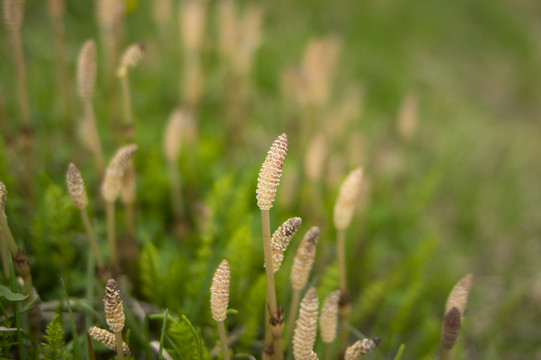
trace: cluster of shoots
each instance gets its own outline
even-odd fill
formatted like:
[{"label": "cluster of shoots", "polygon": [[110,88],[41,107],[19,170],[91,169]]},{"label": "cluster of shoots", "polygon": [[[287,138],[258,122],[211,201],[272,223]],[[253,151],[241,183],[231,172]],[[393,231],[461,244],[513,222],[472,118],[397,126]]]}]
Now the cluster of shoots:
[{"label": "cluster of shoots", "polygon": [[107,347],[117,352],[117,358],[122,360],[125,354],[130,356],[131,352],[127,344],[123,342],[122,334],[125,324],[125,318],[122,301],[119,288],[117,282],[113,279],[109,279],[106,284],[104,299],[103,298],[106,321],[110,331],[93,326],[88,329],[88,333],[91,337],[105,345]]},{"label": "cluster of shoots", "polygon": [[[278,301],[274,276],[282,266],[287,248],[304,221],[298,216],[286,220],[271,234],[271,214],[290,142],[284,132],[273,142],[262,165],[257,182],[256,199],[260,210],[266,282],[263,359],[282,360],[290,351],[296,360],[318,359],[314,346],[319,332],[325,347],[324,360],[332,359],[333,343],[338,339],[338,357],[347,360],[356,360],[375,349],[381,339],[375,337],[360,339],[351,344],[348,337],[351,305],[346,269],[346,232],[351,224],[363,181],[363,168],[355,168],[343,181],[334,207],[333,220],[336,231],[336,254],[338,266],[338,289],[328,294],[320,308],[315,286],[307,289],[320,235],[320,227],[312,226],[305,234],[297,249],[290,272],[291,296],[289,308],[285,309]],[[82,105],[80,131],[84,145],[92,155],[101,181],[100,193],[104,204],[107,225],[108,263],[104,260],[88,214],[89,200],[82,174],[73,162],[69,164],[66,176],[67,187],[73,205],[79,209],[90,247],[101,279],[111,270],[115,275],[120,271],[114,203],[120,198],[125,207],[128,238],[135,241],[134,211],[136,179],[133,157],[138,148],[135,144],[135,128],[129,81],[130,71],[144,58],[145,48],[139,43],[129,45],[117,62],[118,45],[126,3],[122,0],[97,0],[97,17],[105,47],[107,74],[111,75],[115,66],[122,94],[125,145],[119,148],[106,168],[93,105],[96,89],[98,54],[96,43],[91,39],[83,43],[78,56],[76,73],[77,93]],[[170,178],[172,207],[177,225],[186,211],[182,195],[179,160],[184,139],[196,137],[194,115],[204,89],[204,76],[201,58],[205,48],[208,2],[201,0],[182,1],[178,13],[183,45],[183,75],[181,90],[183,107],[176,107],[166,126],[163,145]],[[307,148],[304,171],[310,181],[316,182],[324,171],[324,163],[329,144],[325,133],[313,131],[322,128],[318,122],[331,97],[331,81],[341,46],[337,37],[311,40],[300,65],[289,79],[303,113],[301,148]],[[255,51],[260,43],[263,14],[259,7],[249,7],[239,16],[232,0],[222,0],[217,5],[217,22],[219,29],[219,53],[238,82],[228,94],[245,94]],[[4,0],[3,17],[11,39],[17,70],[19,110],[27,172],[32,169],[30,140],[31,126],[26,83],[25,61],[20,32],[23,20],[24,0]],[[131,352],[123,337],[125,317],[118,283],[110,278],[105,286],[104,307],[106,321],[110,331],[93,326],[88,329],[88,335],[116,352],[119,360]],[[460,332],[472,279],[471,273],[458,282],[447,301],[441,335],[441,360],[452,359],[454,346]],[[18,246],[10,231],[5,210],[7,194],[6,186],[0,181],[0,242],[4,275],[9,278],[9,256],[22,279],[26,294],[34,295],[29,259],[22,247]],[[216,269],[210,290],[210,305],[212,317],[217,324],[223,359],[231,359],[226,325],[231,278],[229,264],[225,258]],[[63,28],[64,0],[49,0],[49,12],[54,25],[62,96],[66,104],[66,119],[70,115],[69,86]],[[416,126],[417,98],[411,94],[402,105],[397,126],[400,136],[406,141],[412,138]],[[164,24],[170,20],[173,6],[171,0],[155,0],[155,21]],[[361,96],[354,90],[336,118],[352,117],[352,105]]]}]

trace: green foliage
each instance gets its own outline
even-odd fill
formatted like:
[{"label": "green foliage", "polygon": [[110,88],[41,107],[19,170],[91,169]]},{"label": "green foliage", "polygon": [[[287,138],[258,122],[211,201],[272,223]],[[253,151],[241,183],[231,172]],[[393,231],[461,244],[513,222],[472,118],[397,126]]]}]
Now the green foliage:
[{"label": "green foliage", "polygon": [[[0,357],[3,359],[7,359],[11,357],[11,353],[10,351],[11,347],[17,345],[17,332],[14,328],[14,331],[0,331]],[[13,324],[7,316],[4,316],[2,321],[1,326],[7,329],[12,329]]]},{"label": "green foliage", "polygon": [[16,302],[20,302],[28,298],[28,295],[12,292],[10,289],[4,286],[0,285],[0,298],[1,298],[13,303]]},{"label": "green foliage", "polygon": [[46,329],[44,337],[47,342],[41,343],[41,351],[43,355],[43,359],[48,360],[56,360],[65,358],[65,350],[63,349],[65,344],[64,339],[64,332],[62,328],[61,318],[58,313],[49,324]]},{"label": "green foliage", "polygon": [[254,281],[254,270],[261,269],[257,264],[261,264],[262,260],[253,255],[258,253],[256,244],[259,238],[252,230],[250,226],[251,221],[251,217],[247,217],[245,222],[233,233],[227,243],[223,257],[229,262],[231,274],[231,278],[234,279],[233,285],[231,288],[230,304],[240,305],[243,300],[244,302],[246,292],[250,289]]},{"label": "green foliage", "polygon": [[[69,268],[74,263],[77,247],[71,235],[73,233],[72,222],[72,216],[76,209],[72,204],[66,190],[55,184],[44,174],[42,180],[46,189],[42,201],[39,206],[38,215],[34,219],[32,234],[32,245],[35,251],[41,255],[37,259],[35,266],[36,270],[36,277],[35,281],[42,286],[48,286],[52,287],[56,279],[46,275],[50,273],[58,273],[63,274],[65,269]],[[65,274],[67,283],[70,284],[72,275],[69,271]]]},{"label": "green foliage", "polygon": [[260,329],[263,321],[266,291],[266,276],[263,272],[252,285],[245,297],[243,302],[237,305],[238,307],[243,309],[239,314],[239,318],[245,330],[240,339],[241,345],[242,348],[250,351],[254,341],[258,335],[258,329]]},{"label": "green foliage", "polygon": [[194,328],[189,320],[183,314],[179,317],[170,316],[167,322],[166,339],[167,337],[166,350],[175,358],[185,360],[207,360],[211,359],[198,331]]},{"label": "green foliage", "polygon": [[149,301],[152,301],[158,304],[162,303],[161,293],[162,294],[161,278],[157,268],[159,261],[157,251],[155,247],[151,242],[147,241],[142,249],[139,261],[139,268],[140,290],[143,297]]},{"label": "green foliage", "polygon": [[320,297],[320,303],[322,304],[325,298],[332,292],[338,289],[338,262],[334,262],[329,265],[323,270],[319,283],[318,289],[318,293]]}]

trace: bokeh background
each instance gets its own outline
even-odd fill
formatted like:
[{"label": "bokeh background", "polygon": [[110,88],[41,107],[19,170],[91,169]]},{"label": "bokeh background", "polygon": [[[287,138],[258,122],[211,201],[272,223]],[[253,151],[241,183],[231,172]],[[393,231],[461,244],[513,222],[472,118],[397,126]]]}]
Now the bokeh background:
[{"label": "bokeh background", "polygon": [[[228,258],[232,269],[231,307],[239,312],[228,317],[234,352],[249,352],[259,356],[263,310],[264,268],[255,190],[258,171],[270,144],[282,131],[288,134],[290,147],[271,220],[273,229],[290,216],[303,217],[302,233],[316,224],[322,231],[312,281],[322,299],[337,286],[332,211],[340,183],[351,170],[362,165],[365,179],[354,220],[347,234],[349,284],[353,302],[352,339],[362,334],[383,338],[372,359],[393,359],[400,345],[405,344],[403,359],[433,359],[438,357],[441,324],[446,297],[456,281],[471,271],[475,277],[456,353],[460,359],[540,359],[541,247],[541,171],[539,134],[541,129],[541,4],[527,0],[432,1],[402,0],[233,2],[238,19],[251,12],[260,13],[260,24],[240,26],[234,56],[221,48],[220,1],[206,1],[205,30],[198,51],[201,93],[192,95],[185,37],[189,27],[178,20],[188,0],[172,1],[172,9],[160,15],[154,1],[127,1],[117,36],[117,57],[130,43],[143,42],[147,55],[130,73],[137,153],[136,239],[140,247],[127,293],[134,299],[188,318],[199,331],[211,353],[218,336],[208,310],[210,279],[221,258]],[[120,88],[113,71],[107,69],[106,42],[96,16],[97,1],[67,1],[64,17],[68,99],[60,93],[58,50],[46,1],[27,0],[22,28],[33,139],[32,196],[24,186],[14,58],[7,31],[2,27],[0,71],[0,178],[10,191],[6,208],[12,232],[30,256],[34,284],[44,304],[62,298],[59,278],[63,278],[70,296],[83,299],[88,290],[87,260],[90,254],[77,211],[69,202],[64,179],[69,161],[80,167],[91,198],[91,218],[99,238],[105,240],[105,218],[99,192],[100,179],[78,129],[82,110],[76,92],[75,71],[78,52],[86,39],[94,38],[98,45],[98,79],[94,107],[106,160],[123,142]],[[163,153],[163,136],[170,113],[179,106],[193,111],[194,129],[179,139],[182,147],[178,163],[186,212],[179,226],[173,218],[167,165]],[[296,235],[278,277],[278,296],[282,304],[289,304],[289,265],[302,235]],[[145,338],[139,332],[147,325],[131,323],[131,340],[137,354],[144,354]],[[97,293],[93,321],[104,321]],[[159,337],[159,326],[150,322],[150,338]],[[124,234],[122,208],[119,204],[119,235]],[[68,345],[72,339],[67,321],[64,326]],[[77,310],[88,316],[88,306]]]}]

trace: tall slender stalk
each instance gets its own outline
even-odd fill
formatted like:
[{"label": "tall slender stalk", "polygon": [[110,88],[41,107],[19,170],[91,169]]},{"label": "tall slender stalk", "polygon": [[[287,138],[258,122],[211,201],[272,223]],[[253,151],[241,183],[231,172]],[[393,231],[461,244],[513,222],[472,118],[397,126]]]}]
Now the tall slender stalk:
[{"label": "tall slender stalk", "polygon": [[190,131],[189,128],[189,123],[192,121],[191,116],[188,111],[178,108],[173,111],[168,120],[165,130],[163,144],[164,142],[164,152],[168,166],[169,178],[172,196],[171,197],[173,212],[176,224],[180,224],[183,214],[183,205],[180,174],[178,164],[179,154],[181,149],[182,143],[186,136],[186,132]]},{"label": "tall slender stalk", "polygon": [[228,345],[225,326],[224,321],[217,321],[219,333],[221,343],[223,358],[224,356],[224,360],[230,360]]},{"label": "tall slender stalk", "polygon": [[123,53],[119,68],[117,70],[117,76],[119,77],[121,84],[122,97],[124,120],[124,135],[128,143],[134,141],[134,127],[132,106],[129,82],[129,70],[138,64],[144,54],[144,45],[137,43],[128,47]]},{"label": "tall slender stalk", "polygon": [[124,355],[123,340],[122,333],[120,330],[119,332],[115,332],[115,334],[117,357],[118,360],[122,360],[124,359]]},{"label": "tall slender stalk", "polygon": [[285,348],[287,352],[290,347],[292,342],[295,325],[298,315],[298,308],[300,303],[301,295],[301,291],[293,288],[293,291],[289,309],[290,310],[288,324],[286,333]]},{"label": "tall slender stalk", "polygon": [[341,186],[334,208],[333,220],[337,233],[336,249],[339,269],[339,287],[340,293],[339,310],[341,321],[341,325],[339,347],[339,357],[342,357],[345,352],[348,338],[347,333],[347,325],[349,318],[351,308],[349,294],[347,289],[346,270],[345,233],[351,222],[360,189],[362,178],[362,169],[358,168],[349,173]]},{"label": "tall slender stalk", "polygon": [[101,187],[101,194],[106,204],[107,225],[110,260],[111,265],[118,265],[118,258],[116,246],[115,212],[115,202],[121,192],[123,185],[123,178],[127,169],[130,165],[131,158],[137,149],[136,145],[132,144],[123,147],[118,150],[109,164]]},{"label": "tall slender stalk", "polygon": [[134,136],[134,129],[132,107],[131,102],[131,98],[129,86],[129,79],[127,75],[120,78],[122,95],[122,99],[124,118],[124,123],[125,137],[127,142],[133,142]]},{"label": "tall slender stalk", "polygon": [[176,221],[179,222],[182,217],[183,213],[183,204],[181,188],[181,179],[180,179],[178,163],[175,161],[169,161],[169,173],[172,195],[171,199],[172,203],[174,216]]},{"label": "tall slender stalk", "polygon": [[[279,315],[276,296],[273,266],[266,266],[266,305],[269,311],[269,320],[266,325],[266,341],[271,340],[273,343],[265,343],[265,348],[268,349],[273,348],[273,353],[276,358],[279,359],[283,358],[282,349],[281,331],[272,325],[274,324],[279,325],[279,321],[283,321],[283,314]],[[272,264],[271,234],[270,227],[270,221],[269,210],[261,209],[262,237],[263,235],[264,255],[266,264]],[[268,333],[272,334],[269,338]]]},{"label": "tall slender stalk", "polygon": [[33,167],[32,148],[33,137],[32,132],[32,127],[30,121],[30,115],[27,84],[27,77],[25,59],[21,35],[21,31],[24,15],[24,0],[4,0],[3,7],[4,22],[8,30],[10,39],[12,46],[12,51],[16,65],[17,85],[17,91],[21,125],[20,136],[23,155],[24,167],[24,180],[23,185],[28,195],[33,198],[32,171]]},{"label": "tall slender stalk", "polygon": [[98,247],[96,238],[90,222],[90,220],[86,209],[80,209],[81,215],[87,236],[89,240],[91,247],[93,253],[96,260],[97,267],[99,272],[104,269],[104,264]]},{"label": "tall slender stalk", "polygon": [[103,176],[104,164],[103,155],[95,118],[92,100],[94,96],[97,68],[97,52],[94,40],[87,40],[80,49],[78,57],[77,70],[77,86],[78,94],[83,106],[83,118],[82,129],[84,134],[82,139],[84,144],[93,154],[99,174]]},{"label": "tall slender stalk", "polygon": [[49,15],[50,15],[53,28],[53,35],[57,68],[57,75],[60,93],[60,97],[64,106],[65,125],[68,130],[68,135],[71,135],[72,126],[71,119],[71,103],[70,84],[68,72],[68,68],[66,54],[66,46],[65,31],[63,19],[65,7],[65,0],[49,0],[48,3]]},{"label": "tall slender stalk", "polygon": [[273,143],[268,153],[259,173],[257,189],[257,203],[261,212],[262,234],[264,249],[264,255],[266,267],[266,283],[267,287],[266,296],[266,308],[268,311],[268,318],[266,315],[265,334],[265,340],[263,358],[275,357],[279,360],[283,359],[282,343],[283,321],[284,323],[283,312],[279,310],[276,298],[274,278],[274,272],[272,252],[269,211],[272,208],[282,171],[283,164],[287,153],[288,143],[288,139],[286,134],[281,134]]},{"label": "tall slender stalk", "polygon": [[339,342],[339,354],[342,354],[346,350],[348,339],[348,330],[347,325],[349,318],[351,306],[349,295],[347,288],[345,254],[345,230],[342,229],[337,231],[337,255],[339,271],[339,286],[340,292],[339,313],[341,321],[341,326]]},{"label": "tall slender stalk", "polygon": [[118,260],[116,238],[115,213],[115,202],[107,202],[106,205],[107,230],[107,235],[109,251],[109,261],[112,266],[118,265]]}]

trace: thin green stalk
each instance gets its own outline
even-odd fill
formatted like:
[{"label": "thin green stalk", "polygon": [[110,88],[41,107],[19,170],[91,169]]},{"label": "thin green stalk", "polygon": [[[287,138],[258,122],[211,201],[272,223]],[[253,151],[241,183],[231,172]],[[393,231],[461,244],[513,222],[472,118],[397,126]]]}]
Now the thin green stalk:
[{"label": "thin green stalk", "polygon": [[103,261],[100,254],[98,244],[90,222],[86,208],[80,209],[81,215],[84,225],[91,247],[93,253],[99,270],[103,270],[104,266]]},{"label": "thin green stalk", "polygon": [[453,360],[454,358],[454,347],[450,349],[448,349],[442,348],[441,353],[440,360]]},{"label": "thin green stalk", "polygon": [[331,360],[332,350],[332,343],[325,343],[324,355],[323,359],[326,360]]},{"label": "thin green stalk", "polygon": [[341,294],[347,294],[346,268],[345,259],[345,230],[337,230],[337,255],[339,270],[339,289]]},{"label": "thin green stalk", "polygon": [[[92,308],[93,300],[94,296],[95,276],[94,266],[95,267],[94,257],[92,253],[88,253],[88,258],[87,262],[85,291],[86,295],[86,301],[88,305]],[[86,312],[85,319],[85,328],[88,329],[92,326],[93,320],[93,316],[92,312]]]},{"label": "thin green stalk", "polygon": [[21,141],[23,154],[25,173],[24,182],[24,186],[31,198],[33,196],[32,177],[33,162],[32,155],[32,129],[30,123],[29,106],[27,84],[27,77],[25,59],[20,30],[10,31],[17,72],[18,96],[21,119]]},{"label": "thin green stalk", "polygon": [[32,296],[33,292],[33,284],[31,275],[28,275],[23,277],[23,287],[26,295]]},{"label": "thin green stalk", "polygon": [[159,360],[162,360],[163,358],[163,352],[165,337],[166,329],[167,329],[168,309],[166,309],[164,316],[161,332],[160,339],[159,348],[159,352],[158,354]]},{"label": "thin green stalk", "polygon": [[107,224],[108,241],[110,265],[114,266],[118,264],[117,248],[116,241],[115,216],[115,202],[107,202],[106,208]]},{"label": "thin green stalk", "polygon": [[133,117],[129,84],[128,74],[126,73],[124,76],[120,77],[121,86],[123,103],[123,108],[125,127],[126,132],[125,134],[127,143],[133,142]]},{"label": "thin green stalk", "polygon": [[80,343],[79,336],[77,332],[77,329],[73,315],[71,306],[67,291],[65,287],[64,280],[60,279],[62,285],[63,293],[66,303],[68,311],[70,323],[70,325],[73,335],[73,348],[74,354],[77,359],[81,358],[82,352],[80,348]]},{"label": "thin green stalk", "polygon": [[124,352],[123,345],[122,332],[120,331],[115,333],[116,344],[117,350],[117,359],[119,360],[123,360],[124,358]]},{"label": "thin green stalk", "polygon": [[[270,228],[270,219],[269,210],[261,210],[262,232],[264,248],[264,254],[266,266],[267,294],[267,307],[269,311],[269,320],[265,325],[266,333],[265,337],[266,341],[265,348],[269,348],[272,346],[274,350],[273,355],[276,359],[281,360],[283,359],[282,343],[283,319],[280,319],[276,297],[274,277],[274,273],[272,265],[271,235]],[[273,339],[273,344],[267,343],[269,339]],[[271,324],[274,322],[278,322],[275,324]],[[270,338],[268,335],[270,333]]]},{"label": "thin green stalk", "polygon": [[348,337],[348,330],[347,325],[349,320],[350,306],[349,294],[347,288],[346,272],[345,253],[345,230],[341,229],[337,231],[337,253],[339,272],[339,287],[340,293],[339,312],[341,320],[339,343],[339,356],[342,357],[346,350]]},{"label": "thin green stalk", "polygon": [[124,204],[125,216],[126,234],[129,241],[135,241],[135,224],[134,207],[135,207],[133,203],[126,203],[128,204]]},{"label": "thin green stalk", "polygon": [[104,158],[98,131],[95,118],[94,109],[91,101],[85,101],[84,106],[84,121],[88,122],[89,128],[88,127],[89,133],[88,135],[92,144],[93,149],[92,150],[98,171],[100,177],[103,177],[105,167]]},{"label": "thin green stalk", "polygon": [[176,221],[179,222],[182,217],[183,210],[183,206],[181,190],[181,183],[179,173],[178,165],[177,161],[169,162],[169,171],[170,181],[172,196],[172,201],[174,216]]},{"label": "thin green stalk", "polygon": [[224,360],[230,360],[228,344],[226,333],[226,331],[224,321],[218,321],[218,328],[220,339],[222,350],[222,352]]},{"label": "thin green stalk", "polygon": [[17,73],[18,89],[18,94],[19,106],[21,114],[21,122],[24,127],[30,129],[29,112],[29,107],[27,87],[26,80],[26,68],[21,36],[20,31],[11,31],[11,38],[13,49],[15,56],[15,60]]},{"label": "thin green stalk", "polygon": [[0,244],[2,253],[2,257],[3,271],[6,278],[10,277],[9,276],[9,256],[8,249],[7,240],[5,240],[5,236],[2,235],[2,229],[0,225]]},{"label": "thin green stalk", "polygon": [[71,104],[69,86],[69,79],[67,62],[66,58],[65,31],[63,22],[61,18],[52,18],[53,25],[54,41],[57,66],[57,75],[60,88],[61,97],[64,104],[65,116],[65,125],[68,129],[68,134],[71,134],[72,127],[71,116]]},{"label": "thin green stalk", "polygon": [[7,239],[7,244],[13,256],[17,254],[18,248],[17,244],[16,244],[12,234],[9,227],[5,213],[2,211],[0,211],[0,231],[1,229],[3,235],[2,236],[6,241]]},{"label": "thin green stalk", "polygon": [[[24,351],[22,331],[19,307],[20,304],[17,302],[13,304],[13,308],[15,323],[17,330],[17,340],[19,353],[19,357],[23,359],[26,358]],[[16,280],[16,276],[14,267],[13,262],[11,257],[9,257],[10,277],[10,287],[13,292],[17,292]]]},{"label": "thin green stalk", "polygon": [[301,293],[300,290],[293,289],[293,293],[292,296],[289,310],[290,312],[288,326],[286,334],[286,344],[285,346],[286,352],[290,350],[294,331],[296,321],[298,314],[298,310],[301,297]]}]

